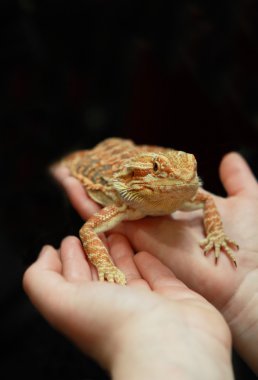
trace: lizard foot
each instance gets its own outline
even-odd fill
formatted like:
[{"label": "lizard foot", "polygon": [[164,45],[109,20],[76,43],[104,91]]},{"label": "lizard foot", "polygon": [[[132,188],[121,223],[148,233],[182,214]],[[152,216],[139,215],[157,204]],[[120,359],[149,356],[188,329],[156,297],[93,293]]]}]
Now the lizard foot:
[{"label": "lizard foot", "polygon": [[215,233],[217,234],[211,234],[209,235],[199,243],[202,248],[203,248],[205,256],[209,252],[214,249],[215,253],[215,259],[216,265],[221,252],[221,251],[225,251],[225,252],[237,268],[237,264],[233,249],[238,251],[239,247],[238,244],[234,241],[228,238],[224,233],[219,234]]},{"label": "lizard foot", "polygon": [[110,263],[111,264],[107,264],[106,262],[106,265],[100,266],[97,268],[99,279],[100,281],[104,281],[107,280],[107,281],[112,283],[116,283],[120,285],[126,285],[126,278],[123,272],[114,265]]}]

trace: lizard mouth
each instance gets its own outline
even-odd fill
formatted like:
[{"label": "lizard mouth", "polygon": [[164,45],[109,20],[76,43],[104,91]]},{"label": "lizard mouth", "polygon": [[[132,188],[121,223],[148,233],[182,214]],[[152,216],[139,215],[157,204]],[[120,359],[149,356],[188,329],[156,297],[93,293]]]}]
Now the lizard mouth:
[{"label": "lizard mouth", "polygon": [[178,180],[169,180],[165,181],[163,180],[154,182],[154,186],[149,185],[149,186],[145,184],[146,187],[153,188],[165,189],[167,190],[172,189],[170,190],[177,189],[184,189],[197,188],[201,186],[202,184],[201,180],[197,177],[196,177],[191,181],[187,182]]}]

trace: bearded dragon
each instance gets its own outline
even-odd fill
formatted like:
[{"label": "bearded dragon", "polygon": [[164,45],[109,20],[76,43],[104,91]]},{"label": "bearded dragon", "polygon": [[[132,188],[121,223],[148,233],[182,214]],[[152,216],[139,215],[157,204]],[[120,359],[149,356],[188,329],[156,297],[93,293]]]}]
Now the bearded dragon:
[{"label": "bearded dragon", "polygon": [[157,216],[170,214],[178,210],[190,211],[202,208],[203,212],[204,227],[206,238],[200,242],[205,254],[214,249],[216,262],[222,249],[236,266],[236,260],[232,248],[237,249],[237,243],[226,236],[223,229],[222,221],[212,196],[201,189],[201,182],[197,173],[197,164],[194,155],[180,151],[162,147],[145,145],[136,145],[130,140],[115,138],[109,138],[100,143],[90,150],[78,151],[65,157],[61,162],[69,168],[71,174],[81,182],[89,196],[103,207],[99,212],[91,216],[82,227],[79,232],[81,241],[88,259],[96,267],[100,281],[115,282],[119,284],[126,284],[126,277],[113,263],[104,244],[97,234],[110,230],[124,220],[135,220],[150,216]]}]

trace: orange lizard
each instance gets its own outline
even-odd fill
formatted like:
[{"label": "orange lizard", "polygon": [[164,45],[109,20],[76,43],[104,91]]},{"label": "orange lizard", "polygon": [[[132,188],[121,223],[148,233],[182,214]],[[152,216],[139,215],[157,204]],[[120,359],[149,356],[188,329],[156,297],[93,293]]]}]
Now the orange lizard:
[{"label": "orange lizard", "polygon": [[157,146],[135,145],[132,141],[118,138],[111,138],[105,140],[92,149],[73,153],[63,159],[62,163],[70,169],[71,175],[80,180],[89,196],[104,207],[97,213],[90,217],[80,230],[80,236],[86,255],[93,265],[97,268],[99,279],[120,284],[126,284],[126,277],[113,263],[106,248],[97,234],[111,229],[124,220],[133,220],[140,219],[148,215],[154,216],[170,214],[177,210],[189,211],[203,208],[204,218],[204,226],[206,238],[200,242],[205,254],[214,249],[216,262],[222,250],[227,254],[236,267],[236,261],[233,250],[238,248],[236,242],[230,239],[225,235],[221,219],[212,196],[201,189],[201,182],[197,174],[197,166],[195,157],[191,154]]}]

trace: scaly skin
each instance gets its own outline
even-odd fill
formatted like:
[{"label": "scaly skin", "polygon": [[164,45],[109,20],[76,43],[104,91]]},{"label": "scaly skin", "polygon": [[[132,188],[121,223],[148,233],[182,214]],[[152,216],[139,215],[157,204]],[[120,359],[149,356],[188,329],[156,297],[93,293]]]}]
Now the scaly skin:
[{"label": "scaly skin", "polygon": [[124,275],[112,262],[105,246],[97,234],[111,229],[124,220],[135,220],[150,215],[154,216],[170,214],[177,210],[191,211],[200,208],[204,209],[204,225],[206,237],[200,244],[203,248],[205,254],[214,248],[216,262],[222,249],[236,266],[236,260],[231,247],[237,248],[237,244],[226,236],[224,232],[221,219],[212,197],[200,188],[201,184],[197,174],[196,161],[192,154],[161,147],[144,145],[138,146],[131,141],[117,138],[111,138],[99,143],[94,149],[76,152],[66,157],[61,161],[70,169],[72,175],[80,180],[90,197],[104,207],[101,211],[93,215],[82,227],[80,231],[80,237],[86,254],[93,265],[97,268],[99,279],[122,284],[127,283]]}]

